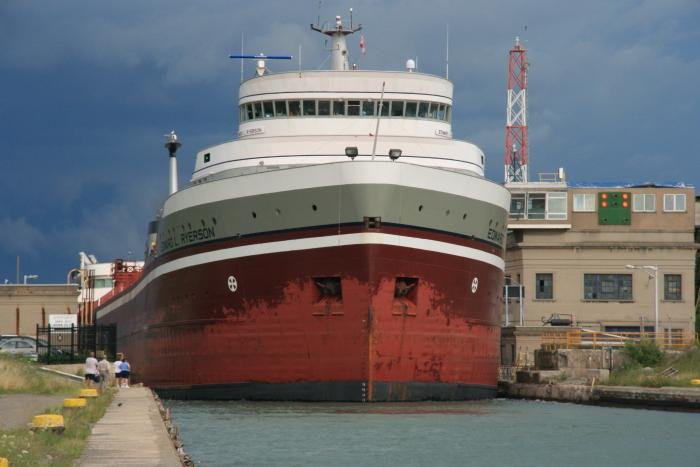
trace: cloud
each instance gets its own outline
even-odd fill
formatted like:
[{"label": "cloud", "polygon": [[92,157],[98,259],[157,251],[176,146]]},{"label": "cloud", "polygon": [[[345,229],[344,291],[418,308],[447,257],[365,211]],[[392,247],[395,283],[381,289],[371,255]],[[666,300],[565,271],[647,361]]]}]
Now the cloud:
[{"label": "cloud", "polygon": [[40,228],[34,226],[28,223],[25,218],[2,218],[0,221],[0,231],[5,233],[3,241],[0,243],[0,247],[7,255],[24,254],[34,256],[38,255],[43,248],[49,244],[48,239]]},{"label": "cloud", "polygon": [[[17,232],[2,243],[0,260],[14,275],[14,254],[34,255],[33,272],[62,279],[75,262],[76,251],[89,250],[105,260],[128,253],[141,256],[147,223],[155,214],[167,191],[167,161],[161,135],[175,127],[183,143],[179,158],[181,181],[188,181],[196,150],[235,137],[240,63],[226,58],[244,42],[244,52],[292,54],[294,61],[269,63],[273,71],[297,70],[300,45],[304,69],[325,67],[324,37],[309,30],[309,23],[342,15],[347,23],[347,2],[324,0],[318,13],[318,2],[208,0],[205,4],[181,0],[129,2],[6,0],[0,2],[0,67],[4,92],[0,115],[3,146],[2,174],[3,226],[6,232]],[[355,24],[362,22],[368,55],[360,56],[357,35],[349,38],[351,60],[364,69],[403,70],[407,58],[418,58],[419,72],[445,75],[446,25],[450,26],[450,78],[455,84],[453,130],[455,136],[475,143],[486,153],[488,177],[502,181],[504,153],[507,57],[517,34],[528,49],[530,65],[528,100],[531,175],[564,166],[571,180],[672,178],[700,185],[693,149],[700,101],[693,83],[699,74],[700,4],[697,0],[593,0],[575,5],[555,0],[454,2],[450,0],[358,0],[353,3]],[[252,76],[253,65],[246,63],[245,78]]]}]

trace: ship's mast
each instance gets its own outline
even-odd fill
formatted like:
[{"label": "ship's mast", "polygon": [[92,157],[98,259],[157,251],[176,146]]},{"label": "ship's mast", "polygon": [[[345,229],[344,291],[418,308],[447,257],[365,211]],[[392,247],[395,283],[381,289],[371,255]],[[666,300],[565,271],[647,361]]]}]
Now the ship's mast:
[{"label": "ship's mast", "polygon": [[346,36],[358,31],[362,29],[361,24],[353,29],[352,20],[349,28],[344,28],[340,16],[336,16],[335,21],[335,28],[323,29],[320,26],[311,24],[311,29],[331,37],[331,70],[350,70],[347,49]]}]

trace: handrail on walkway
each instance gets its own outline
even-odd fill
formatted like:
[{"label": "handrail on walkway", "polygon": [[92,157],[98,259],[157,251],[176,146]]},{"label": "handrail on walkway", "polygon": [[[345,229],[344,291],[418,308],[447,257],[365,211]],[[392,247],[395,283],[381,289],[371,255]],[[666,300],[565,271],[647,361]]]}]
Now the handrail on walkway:
[{"label": "handrail on walkway", "polygon": [[542,333],[542,347],[549,349],[567,349],[613,347],[622,347],[627,342],[638,342],[644,339],[654,340],[660,348],[667,350],[683,350],[693,345],[697,338],[695,334],[681,330],[658,332],[648,332],[644,331],[634,332],[607,332],[582,329],[576,330],[565,330]]}]

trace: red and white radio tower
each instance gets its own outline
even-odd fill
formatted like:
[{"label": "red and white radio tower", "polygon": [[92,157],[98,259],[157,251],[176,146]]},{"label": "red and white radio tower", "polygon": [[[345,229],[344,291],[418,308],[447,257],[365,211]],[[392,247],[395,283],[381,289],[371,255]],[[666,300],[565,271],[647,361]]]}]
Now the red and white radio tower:
[{"label": "red and white radio tower", "polygon": [[527,101],[526,97],[527,85],[527,51],[520,46],[520,40],[516,36],[514,48],[509,51],[507,111],[505,157],[505,182],[527,182],[527,161],[528,151],[527,128]]}]

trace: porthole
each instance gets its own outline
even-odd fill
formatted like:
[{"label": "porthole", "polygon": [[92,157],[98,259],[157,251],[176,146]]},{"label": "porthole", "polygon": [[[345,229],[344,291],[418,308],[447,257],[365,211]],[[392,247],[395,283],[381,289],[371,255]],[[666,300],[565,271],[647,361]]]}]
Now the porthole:
[{"label": "porthole", "polygon": [[423,205],[419,205],[418,210],[420,213],[423,209]]},{"label": "porthole", "polygon": [[448,216],[449,216],[451,211],[449,209],[445,211],[445,215]]},{"label": "porthole", "polygon": [[275,213],[276,215],[280,215],[281,213],[281,211],[278,207],[276,210],[275,208]]},{"label": "porthole", "polygon": [[312,207],[313,211],[317,211],[317,209],[318,209],[316,204],[313,204]]},{"label": "porthole", "polygon": [[467,213],[465,213],[462,215],[462,219],[465,220],[467,217]]},{"label": "porthole", "polygon": [[257,216],[256,212],[252,212],[251,214],[253,218],[256,218]]}]

